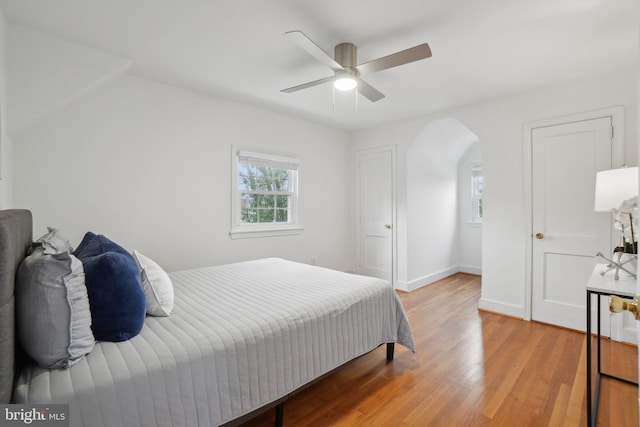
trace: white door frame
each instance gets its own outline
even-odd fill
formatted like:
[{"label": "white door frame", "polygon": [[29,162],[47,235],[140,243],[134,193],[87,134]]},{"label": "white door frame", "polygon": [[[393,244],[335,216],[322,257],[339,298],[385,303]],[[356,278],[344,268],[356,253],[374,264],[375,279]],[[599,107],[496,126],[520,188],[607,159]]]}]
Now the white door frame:
[{"label": "white door frame", "polygon": [[532,218],[532,197],[533,193],[532,182],[532,135],[533,129],[606,117],[611,117],[614,130],[612,141],[612,164],[613,168],[621,167],[624,163],[624,106],[616,106],[603,109],[556,117],[533,122],[525,123],[523,127],[524,155],[524,198],[525,240],[525,297],[523,319],[530,321],[532,316],[532,293],[533,289],[532,276],[532,249],[533,241]]},{"label": "white door frame", "polygon": [[356,238],[356,269],[359,273],[359,267],[361,251],[361,229],[360,225],[361,211],[360,176],[359,165],[362,156],[382,152],[390,152],[391,156],[392,170],[391,174],[392,184],[392,227],[391,231],[392,247],[392,262],[391,283],[394,289],[397,281],[397,185],[396,150],[396,146],[385,146],[382,147],[357,151],[355,158],[356,182]]}]

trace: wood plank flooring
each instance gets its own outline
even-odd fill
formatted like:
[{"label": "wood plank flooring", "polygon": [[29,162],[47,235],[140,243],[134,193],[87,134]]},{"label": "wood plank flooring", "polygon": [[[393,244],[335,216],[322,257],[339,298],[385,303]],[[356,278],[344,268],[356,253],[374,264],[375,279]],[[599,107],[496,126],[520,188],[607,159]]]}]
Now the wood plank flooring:
[{"label": "wood plank flooring", "polygon": [[[284,427],[332,426],[586,426],[586,375],[585,334],[535,322],[529,322],[477,310],[480,293],[480,276],[459,273],[416,291],[400,295],[412,325],[417,348],[415,354],[397,345],[394,362],[386,362],[384,346],[346,365],[333,374],[289,399],[285,404]],[[598,426],[638,426],[638,387],[615,381],[602,379]],[[604,371],[637,380],[637,347],[609,341],[605,339],[602,356]],[[274,410],[270,410],[245,423],[243,427],[274,426]]]}]

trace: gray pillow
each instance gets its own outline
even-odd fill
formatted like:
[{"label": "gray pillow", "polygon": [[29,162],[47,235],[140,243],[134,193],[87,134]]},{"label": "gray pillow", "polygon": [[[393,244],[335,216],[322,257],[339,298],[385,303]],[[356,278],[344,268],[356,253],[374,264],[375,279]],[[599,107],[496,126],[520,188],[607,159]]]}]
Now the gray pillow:
[{"label": "gray pillow", "polygon": [[43,247],[46,254],[58,254],[64,252],[72,252],[73,250],[69,243],[69,241],[60,234],[59,230],[51,227],[47,227],[48,233],[38,239],[35,243],[39,244]]},{"label": "gray pillow", "polygon": [[95,341],[91,328],[91,315],[82,262],[70,253],[55,230],[50,229],[50,233],[34,244],[29,254],[20,265],[17,276],[16,295],[16,316],[18,339],[27,354],[43,367],[50,368],[68,368],[92,351]]}]

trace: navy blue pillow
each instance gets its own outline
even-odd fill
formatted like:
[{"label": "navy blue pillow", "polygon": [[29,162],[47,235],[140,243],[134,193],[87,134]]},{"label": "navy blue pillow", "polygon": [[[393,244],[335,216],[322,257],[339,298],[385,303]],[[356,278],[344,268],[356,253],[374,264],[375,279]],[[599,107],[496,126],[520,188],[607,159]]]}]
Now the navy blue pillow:
[{"label": "navy blue pillow", "polygon": [[80,259],[86,258],[101,254],[108,252],[113,252],[130,255],[128,251],[116,243],[112,241],[103,235],[97,235],[89,231],[85,235],[79,246],[73,253],[73,255]]},{"label": "navy blue pillow", "polygon": [[97,340],[118,342],[130,339],[141,331],[146,313],[146,304],[140,271],[132,255],[125,249],[103,235],[97,235],[92,232],[87,232],[77,249],[73,253],[83,264],[92,318],[92,330]]},{"label": "navy blue pillow", "polygon": [[91,327],[96,340],[117,342],[127,340],[138,334],[143,327],[146,311],[146,302],[139,269],[133,257],[127,253],[107,252],[82,259],[85,273],[85,281],[88,293],[92,322]]},{"label": "navy blue pillow", "polygon": [[78,258],[78,254],[81,253],[91,240],[96,237],[96,233],[95,235],[94,233],[89,231],[84,236],[81,242],[77,248],[71,253]]}]

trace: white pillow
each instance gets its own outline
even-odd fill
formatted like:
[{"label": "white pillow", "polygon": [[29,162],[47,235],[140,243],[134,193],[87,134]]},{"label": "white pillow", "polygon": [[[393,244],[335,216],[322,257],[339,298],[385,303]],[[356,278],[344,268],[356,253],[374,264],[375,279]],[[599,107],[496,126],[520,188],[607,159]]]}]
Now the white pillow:
[{"label": "white pillow", "polygon": [[147,314],[154,316],[166,317],[170,315],[174,304],[174,295],[172,282],[168,275],[157,263],[135,250],[134,249],[133,256],[141,271],[142,276],[142,280],[147,307]]}]

